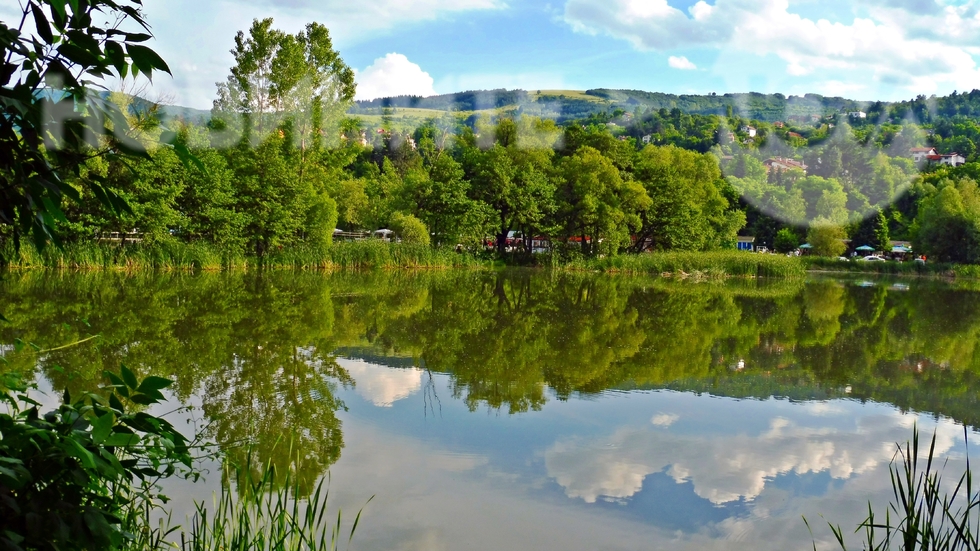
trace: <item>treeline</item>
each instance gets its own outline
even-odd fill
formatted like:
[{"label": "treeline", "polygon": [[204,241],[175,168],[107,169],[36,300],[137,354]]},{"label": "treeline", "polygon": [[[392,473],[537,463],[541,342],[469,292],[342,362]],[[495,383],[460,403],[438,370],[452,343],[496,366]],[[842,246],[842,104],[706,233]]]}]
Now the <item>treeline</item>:
[{"label": "treeline", "polygon": [[208,125],[185,124],[177,129],[176,144],[193,152],[195,163],[183,163],[174,148],[155,145],[163,128],[152,110],[130,108],[131,97],[114,94],[123,112],[130,112],[134,138],[144,141],[150,155],[133,160],[94,155],[82,165],[75,179],[94,178],[116,193],[128,206],[116,216],[91,192],[79,185],[80,200],[65,205],[57,226],[64,244],[98,240],[206,244],[235,257],[244,254],[263,257],[300,247],[329,248],[335,231],[393,230],[402,241],[440,246],[480,247],[490,236],[501,253],[517,231],[529,252],[535,238],[544,237],[557,249],[591,256],[644,248],[706,250],[732,246],[745,217],[735,206],[737,196],[723,178],[716,158],[671,146],[637,149],[633,142],[620,140],[600,127],[557,126],[551,121],[528,117],[491,121],[481,118],[470,127],[452,116],[431,120],[407,136],[383,125],[368,136],[358,120],[344,116],[354,97],[353,73],[334,51],[326,28],[314,23],[295,35],[281,32],[267,18],[236,37],[235,66],[220,87]]},{"label": "treeline", "polygon": [[472,111],[492,109],[513,105],[518,105],[528,102],[528,93],[522,90],[510,90],[499,89],[495,90],[470,91],[458,93],[426,97],[414,96],[399,96],[357,101],[351,111],[352,115],[358,113],[365,109],[390,108],[415,108],[448,111]]}]

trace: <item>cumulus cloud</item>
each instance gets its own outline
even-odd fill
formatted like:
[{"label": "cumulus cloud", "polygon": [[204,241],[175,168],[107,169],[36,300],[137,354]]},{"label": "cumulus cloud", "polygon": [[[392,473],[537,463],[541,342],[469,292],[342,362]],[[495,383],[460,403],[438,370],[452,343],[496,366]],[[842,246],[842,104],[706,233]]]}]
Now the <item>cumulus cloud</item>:
[{"label": "cumulus cloud", "polygon": [[[651,428],[626,428],[594,441],[574,438],[558,441],[544,454],[547,472],[564,488],[567,495],[592,503],[601,497],[625,499],[639,492],[647,475],[664,471],[678,483],[690,482],[696,495],[718,505],[742,499],[753,500],[762,493],[768,481],[779,475],[827,472],[835,479],[846,479],[888,463],[894,454],[895,442],[908,439],[911,416],[897,414],[859,418],[856,425],[846,430],[805,426],[781,417],[771,419],[768,429],[758,435],[740,434],[703,435],[675,434]],[[942,454],[951,449],[958,433],[956,426],[940,426],[937,442],[937,453]],[[814,411],[816,417],[826,411]]]},{"label": "cumulus cloud", "polygon": [[882,0],[869,17],[855,17],[851,22],[833,22],[827,19],[811,19],[792,11],[788,0],[718,0],[713,4],[700,0],[685,12],[668,4],[666,0],[568,0],[563,17],[575,30],[591,34],[604,33],[630,41],[638,48],[663,51],[683,47],[707,47],[737,50],[763,56],[773,55],[784,60],[786,74],[799,76],[821,73],[830,75],[848,71],[878,80],[901,75],[909,88],[938,83],[948,83],[964,88],[980,85],[980,72],[968,48],[980,45],[980,21],[974,7],[950,6],[925,13],[909,12],[895,5],[917,6],[928,0]]},{"label": "cumulus cloud", "polygon": [[391,407],[394,402],[409,397],[421,388],[422,372],[417,369],[397,369],[368,363],[362,360],[356,360],[340,358],[336,362],[347,370],[356,383],[356,390],[358,394],[378,407]]},{"label": "cumulus cloud", "polygon": [[396,53],[389,53],[384,57],[376,59],[373,64],[356,75],[358,100],[368,100],[383,97],[403,95],[430,96],[436,94],[433,86],[434,80],[430,75],[422,70],[420,66],[408,60],[406,56]]},{"label": "cumulus cloud", "polygon": [[685,56],[670,56],[668,59],[668,65],[672,68],[683,70],[696,70],[697,66],[686,58]]}]

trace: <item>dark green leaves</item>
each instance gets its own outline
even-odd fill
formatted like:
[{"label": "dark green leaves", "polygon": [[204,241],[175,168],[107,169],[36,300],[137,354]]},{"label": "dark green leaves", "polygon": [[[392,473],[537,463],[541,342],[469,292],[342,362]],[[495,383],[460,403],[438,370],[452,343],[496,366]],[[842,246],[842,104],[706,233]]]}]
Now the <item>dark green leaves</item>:
[{"label": "dark green leaves", "polygon": [[165,72],[171,74],[170,70],[167,64],[158,54],[148,47],[134,44],[127,44],[127,51],[134,64],[139,71],[151,78],[153,70],[160,70]]}]

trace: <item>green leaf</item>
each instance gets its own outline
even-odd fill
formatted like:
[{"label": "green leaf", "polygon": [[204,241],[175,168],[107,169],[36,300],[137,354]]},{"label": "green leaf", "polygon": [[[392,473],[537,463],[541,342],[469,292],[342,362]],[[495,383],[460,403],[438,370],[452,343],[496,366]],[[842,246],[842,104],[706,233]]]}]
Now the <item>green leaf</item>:
[{"label": "green leaf", "polygon": [[103,443],[104,446],[111,447],[125,447],[134,446],[140,443],[141,440],[139,436],[135,434],[117,433],[112,433]]},{"label": "green leaf", "polygon": [[154,68],[165,72],[171,74],[169,67],[163,59],[154,51],[147,47],[134,44],[127,44],[127,51],[134,64],[140,71],[150,77]]},{"label": "green leaf", "polygon": [[125,57],[125,53],[121,45],[115,42],[110,41],[105,44],[105,52],[106,56],[121,76],[128,65]]},{"label": "green leaf", "polygon": [[128,387],[135,390],[139,384],[136,375],[124,365],[121,365],[121,375],[123,380]]},{"label": "green leaf", "polygon": [[97,418],[92,424],[92,439],[97,444],[103,443],[109,436],[115,423],[115,416],[111,413],[107,413]]},{"label": "green leaf", "polygon": [[137,390],[144,393],[153,390],[160,390],[169,387],[174,383],[170,380],[165,378],[154,376],[150,376],[143,380]]},{"label": "green leaf", "polygon": [[69,456],[77,458],[82,464],[85,469],[96,469],[96,464],[94,455],[83,447],[77,440],[69,438],[66,441],[68,449],[65,450]]},{"label": "green leaf", "polygon": [[116,395],[115,392],[109,396],[109,403],[110,407],[117,411],[121,413],[125,411],[123,405]]},{"label": "green leaf", "polygon": [[113,373],[108,371],[103,371],[103,375],[109,379],[114,386],[123,387],[126,385],[120,377]]},{"label": "green leaf", "polygon": [[135,43],[140,42],[144,42],[152,38],[151,34],[139,33],[126,33],[125,36],[127,42]]},{"label": "green leaf", "polygon": [[100,65],[99,58],[87,50],[71,42],[65,42],[58,47],[58,51],[66,58],[76,64],[87,68]]},{"label": "green leaf", "polygon": [[50,44],[54,41],[53,35],[48,21],[40,6],[32,3],[31,6],[32,11],[35,22],[35,26],[39,36],[47,43]]},{"label": "green leaf", "polygon": [[138,393],[134,393],[130,398],[130,400],[137,404],[147,406],[155,404],[159,402],[159,400],[153,397],[146,394]]},{"label": "green leaf", "polygon": [[10,323],[9,319],[7,319],[1,312],[0,315],[0,321],[8,323]]}]

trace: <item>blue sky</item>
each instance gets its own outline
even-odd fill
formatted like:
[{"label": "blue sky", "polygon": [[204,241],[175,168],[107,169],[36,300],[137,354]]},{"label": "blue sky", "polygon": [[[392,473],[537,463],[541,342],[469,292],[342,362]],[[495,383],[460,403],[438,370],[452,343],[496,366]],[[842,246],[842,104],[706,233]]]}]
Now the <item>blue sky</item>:
[{"label": "blue sky", "polygon": [[980,74],[976,62],[980,53],[980,0],[860,0],[856,2],[829,0],[384,0],[354,2],[340,0],[144,0],[157,39],[156,47],[171,64],[175,79],[159,79],[154,90],[180,105],[209,108],[217,81],[227,78],[234,35],[257,17],[274,17],[279,28],[293,32],[312,20],[328,25],[344,60],[358,72],[359,98],[405,93],[423,95],[489,88],[555,89],[628,88],[676,93],[745,92],[820,93],[862,99],[896,99],[980,88]]}]

